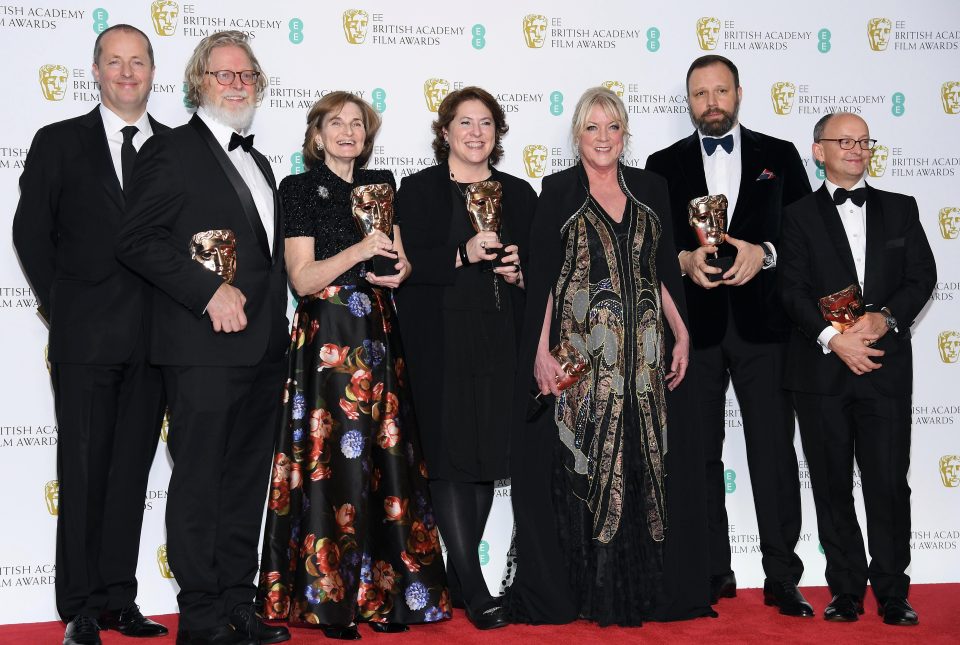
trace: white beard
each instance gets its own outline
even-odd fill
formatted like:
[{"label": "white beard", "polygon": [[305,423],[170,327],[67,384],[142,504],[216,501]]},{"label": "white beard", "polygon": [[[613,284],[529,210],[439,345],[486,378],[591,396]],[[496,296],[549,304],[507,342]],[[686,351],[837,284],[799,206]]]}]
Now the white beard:
[{"label": "white beard", "polygon": [[241,109],[231,109],[210,103],[203,106],[213,119],[239,132],[245,132],[250,126],[254,118],[256,110],[256,106],[251,104],[244,104]]}]

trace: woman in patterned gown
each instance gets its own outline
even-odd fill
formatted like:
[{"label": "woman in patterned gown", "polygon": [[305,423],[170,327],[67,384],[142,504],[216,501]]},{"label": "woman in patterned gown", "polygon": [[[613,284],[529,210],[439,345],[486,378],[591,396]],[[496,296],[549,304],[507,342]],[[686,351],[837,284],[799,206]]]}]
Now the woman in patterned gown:
[{"label": "woman in patterned gown", "polygon": [[[540,417],[519,422],[511,455],[512,495],[516,525],[515,547],[516,571],[505,600],[510,616],[515,622],[562,623],[582,618],[603,624],[638,625],[649,619],[673,619],[710,615],[707,567],[696,564],[704,549],[695,545],[705,532],[702,461],[696,459],[699,441],[682,385],[689,357],[683,288],[673,245],[667,182],[652,173],[622,165],[621,156],[629,136],[626,110],[617,96],[605,88],[591,88],[581,97],[573,117],[572,136],[581,161],[576,166],[545,178],[530,238],[528,301],[521,346],[518,391],[524,397],[532,385],[551,403]],[[585,355],[592,369],[564,392],[557,390],[557,378],[565,374],[549,351],[564,339]]]},{"label": "woman in patterned gown", "polygon": [[[358,186],[395,183],[391,172],[362,168],[371,155],[380,119],[369,105],[347,92],[333,92],[316,103],[308,114],[303,153],[308,172],[284,178],[279,189],[286,215],[286,260],[291,283],[300,298],[292,327],[289,375],[284,394],[284,413],[273,464],[258,595],[265,619],[285,620],[292,626],[320,626],[328,638],[360,639],[357,622],[366,622],[377,632],[407,631],[406,624],[438,621],[451,615],[441,554],[406,378],[391,293],[410,273],[397,227],[392,240],[380,231],[364,238],[351,213],[351,190]],[[375,254],[395,259],[396,276],[376,276],[370,271]]]}]

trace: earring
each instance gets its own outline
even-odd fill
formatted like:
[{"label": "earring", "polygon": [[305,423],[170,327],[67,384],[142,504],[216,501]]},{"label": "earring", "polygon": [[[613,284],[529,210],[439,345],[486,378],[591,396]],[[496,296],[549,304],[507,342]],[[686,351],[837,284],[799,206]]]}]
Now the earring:
[{"label": "earring", "polygon": [[318,153],[323,151],[323,146],[321,142],[317,141],[315,141],[315,146]]}]

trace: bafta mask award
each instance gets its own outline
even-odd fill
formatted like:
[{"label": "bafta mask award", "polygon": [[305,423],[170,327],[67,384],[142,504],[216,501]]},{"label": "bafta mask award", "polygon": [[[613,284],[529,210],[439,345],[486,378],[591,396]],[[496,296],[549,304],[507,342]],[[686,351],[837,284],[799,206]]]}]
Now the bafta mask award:
[{"label": "bafta mask award", "polygon": [[[590,364],[584,355],[572,344],[568,340],[563,340],[549,352],[556,359],[564,373],[563,377],[557,376],[557,386],[561,392],[567,389],[575,383],[586,374],[590,372]],[[544,407],[544,402],[538,389],[534,389],[530,394],[531,399],[527,412],[527,420],[533,420],[541,414]]]},{"label": "bafta mask award", "polygon": [[[385,183],[356,186],[351,193],[352,213],[363,235],[368,236],[378,231],[383,233],[392,239],[394,213],[393,202],[394,192],[392,187]],[[396,269],[397,257],[390,258],[382,255],[376,255],[372,258],[371,265],[372,273],[379,277],[394,275],[398,273]]]},{"label": "bafta mask award", "polygon": [[216,229],[199,232],[193,235],[189,244],[190,257],[210,271],[222,277],[227,284],[232,284],[236,276],[237,262],[236,235],[231,229]]},{"label": "bafta mask award", "polygon": [[820,298],[819,307],[822,315],[826,322],[830,323],[836,330],[842,332],[854,324],[866,312],[859,285],[852,284],[847,287],[835,293]]},{"label": "bafta mask award", "polygon": [[[728,201],[725,195],[720,194],[694,198],[688,203],[689,224],[694,230],[701,246],[718,246],[723,243],[725,236],[726,213]],[[723,273],[727,271],[733,264],[734,258],[729,256],[719,257],[714,253],[712,258],[707,258],[706,262],[709,266],[722,269],[720,273],[708,274],[708,279],[713,282],[722,280]]]},{"label": "bafta mask award", "polygon": [[[476,232],[493,232],[499,235],[501,226],[502,198],[502,187],[499,181],[485,180],[469,184],[464,194],[466,207],[473,227]],[[484,263],[484,270],[490,269],[494,266],[500,266],[505,253],[503,247],[486,249],[486,252],[496,254],[496,259]]]}]

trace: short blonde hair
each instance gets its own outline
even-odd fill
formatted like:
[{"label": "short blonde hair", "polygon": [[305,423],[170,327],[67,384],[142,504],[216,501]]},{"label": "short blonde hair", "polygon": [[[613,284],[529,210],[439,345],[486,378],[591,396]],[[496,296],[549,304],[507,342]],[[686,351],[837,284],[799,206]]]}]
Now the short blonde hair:
[{"label": "short blonde hair", "polygon": [[580,138],[584,131],[593,107],[599,105],[609,117],[619,121],[624,137],[624,146],[628,143],[630,135],[627,111],[621,99],[611,89],[600,86],[587,89],[579,99],[574,110],[571,128],[571,135],[575,149],[579,147]]},{"label": "short blonde hair", "polygon": [[199,107],[202,103],[203,85],[205,81],[207,71],[218,71],[207,69],[211,53],[216,48],[226,46],[234,46],[244,50],[250,60],[254,70],[259,73],[256,86],[258,100],[267,86],[268,80],[252,50],[245,33],[235,30],[216,32],[202,39],[195,49],[187,63],[185,71],[186,99],[192,106]]},{"label": "short blonde hair", "polygon": [[363,149],[354,162],[357,167],[363,167],[372,155],[375,139],[381,124],[381,119],[378,113],[365,101],[353,94],[345,91],[333,91],[314,103],[307,116],[307,126],[302,151],[305,165],[311,169],[322,164],[325,157],[325,151],[317,149],[315,141],[317,135],[322,128],[323,120],[329,116],[335,116],[340,113],[347,103],[353,103],[360,109],[365,131],[365,141]]}]

